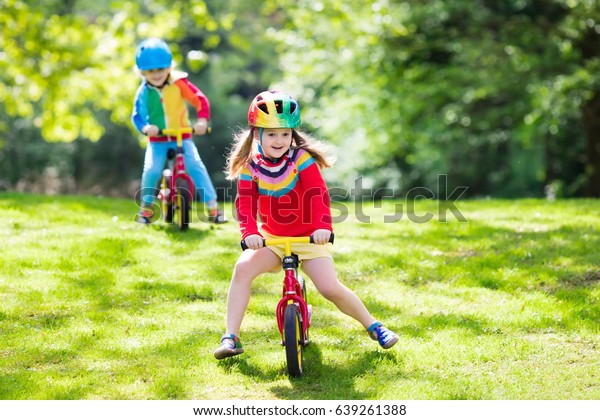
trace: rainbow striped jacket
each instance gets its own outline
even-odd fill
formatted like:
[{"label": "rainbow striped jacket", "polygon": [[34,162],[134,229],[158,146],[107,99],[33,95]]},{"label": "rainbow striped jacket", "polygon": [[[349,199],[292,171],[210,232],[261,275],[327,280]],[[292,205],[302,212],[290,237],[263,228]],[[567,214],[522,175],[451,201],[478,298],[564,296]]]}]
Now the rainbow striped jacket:
[{"label": "rainbow striped jacket", "polygon": [[258,154],[254,157],[250,164],[242,169],[238,182],[238,191],[236,199],[236,209],[243,239],[252,234],[259,234],[258,221],[262,222],[261,228],[272,235],[281,236],[308,236],[318,229],[332,230],[332,226],[329,193],[318,166],[308,151],[302,149],[291,149],[277,163],[273,163]]},{"label": "rainbow striped jacket", "polygon": [[[210,104],[205,94],[187,79],[188,74],[184,72],[173,70],[170,75],[165,86],[159,89],[147,83],[145,78],[138,88],[135,96],[133,110],[131,118],[134,125],[140,133],[144,126],[150,124],[158,126],[160,129],[190,127],[190,120],[186,102],[192,105],[196,110],[198,118],[210,119]],[[150,137],[149,141],[166,141],[168,137]],[[183,137],[189,138],[189,134]]]}]

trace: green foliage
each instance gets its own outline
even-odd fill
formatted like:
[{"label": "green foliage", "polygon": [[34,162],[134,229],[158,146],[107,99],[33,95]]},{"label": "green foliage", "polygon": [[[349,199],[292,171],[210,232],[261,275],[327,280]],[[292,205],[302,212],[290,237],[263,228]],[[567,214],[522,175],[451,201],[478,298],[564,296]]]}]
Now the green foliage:
[{"label": "green foliage", "polygon": [[[26,140],[36,145],[40,139],[52,142],[97,141],[118,132],[126,144],[138,143],[129,121],[132,99],[139,80],[133,70],[135,45],[146,36],[162,37],[171,44],[176,62],[210,98],[213,111],[213,135],[201,140],[200,151],[218,187],[226,186],[222,171],[232,132],[245,125],[247,103],[256,93],[269,88],[285,89],[300,99],[305,127],[335,144],[339,162],[330,175],[333,184],[346,188],[351,180],[364,175],[373,186],[393,188],[398,197],[415,187],[433,187],[439,173],[447,174],[451,186],[467,186],[470,196],[539,196],[548,193],[571,196],[600,194],[600,145],[600,6],[592,0],[513,0],[501,2],[486,0],[424,1],[376,0],[364,2],[267,0],[241,1],[194,0],[189,2],[107,0],[45,1],[34,4],[21,0],[4,0],[0,15],[0,93],[4,99],[0,115],[0,150],[13,140],[11,125],[24,120],[29,129]],[[100,144],[95,157],[91,152],[86,166],[110,166]],[[13,175],[1,174],[5,184],[14,189]],[[108,168],[96,168],[95,173],[106,173]],[[128,176],[121,187],[135,181]],[[51,158],[45,167],[56,169]]]},{"label": "green foliage", "polygon": [[[598,54],[586,58],[583,40],[598,41],[598,7],[595,2],[483,1],[439,1],[417,2],[379,1],[347,4],[338,0],[320,2],[300,2],[297,8],[291,8],[292,23],[281,37],[287,49],[282,56],[289,88],[297,91],[307,103],[319,105],[306,118],[322,131],[323,135],[340,145],[340,173],[365,173],[381,185],[396,187],[400,192],[416,186],[432,186],[438,173],[447,173],[453,185],[469,185],[469,194],[520,195],[541,195],[545,183],[557,178],[569,186],[570,193],[581,192],[582,154],[586,144],[599,136],[584,133],[581,126],[583,103],[598,94]],[[400,178],[389,177],[389,172],[400,172]],[[589,161],[596,168],[600,162]],[[562,164],[562,170],[551,169]]]},{"label": "green foliage", "polygon": [[[217,361],[211,356],[225,327],[225,304],[232,268],[240,252],[238,225],[233,223],[216,227],[195,221],[187,233],[165,225],[139,226],[132,221],[136,208],[131,201],[84,196],[74,197],[0,194],[0,329],[3,343],[0,361],[0,399],[215,400],[249,399],[370,400],[484,399],[489,400],[597,400],[600,396],[597,374],[599,355],[600,290],[597,253],[600,242],[600,202],[592,200],[461,201],[455,207],[468,221],[461,223],[450,213],[443,223],[444,204],[429,200],[414,202],[392,201],[364,205],[360,211],[371,220],[357,219],[358,207],[347,206],[347,216],[337,221],[334,255],[340,280],[356,292],[375,316],[400,334],[402,340],[389,351],[380,350],[359,325],[317,294],[310,281],[307,288],[314,311],[310,345],[306,348],[305,374],[301,380],[290,380],[285,373],[285,352],[281,345],[274,315],[282,273],[264,275],[253,283],[252,299],[240,333],[246,352],[236,359]],[[415,223],[415,216],[432,215],[428,223]],[[384,223],[385,216],[397,215],[393,223]]]},{"label": "green foliage", "polygon": [[131,59],[125,60],[118,58],[129,56],[128,45],[134,39],[127,13],[136,13],[130,7],[120,11],[108,9],[102,16],[92,17],[79,13],[60,2],[46,2],[39,6],[16,0],[7,0],[0,14],[0,26],[2,30],[2,43],[0,49],[3,58],[0,62],[0,86],[8,115],[32,119],[35,126],[40,129],[45,139],[51,141],[72,141],[81,136],[93,140],[99,139],[104,130],[95,116],[98,110],[109,109],[117,120],[129,114],[124,107],[124,95],[130,96],[131,89],[122,88],[132,79]]}]

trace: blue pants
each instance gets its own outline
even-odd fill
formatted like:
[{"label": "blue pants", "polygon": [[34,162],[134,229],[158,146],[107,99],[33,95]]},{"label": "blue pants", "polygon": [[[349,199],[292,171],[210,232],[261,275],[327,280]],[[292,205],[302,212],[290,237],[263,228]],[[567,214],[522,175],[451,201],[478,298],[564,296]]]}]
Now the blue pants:
[{"label": "blue pants", "polygon": [[[141,183],[142,195],[142,205],[148,206],[154,202],[154,192],[158,182],[161,177],[167,158],[167,151],[171,148],[176,149],[177,142],[173,141],[168,142],[152,142],[148,143],[146,151]],[[204,164],[201,159],[195,144],[190,140],[185,140],[182,142],[184,151],[184,160],[187,172],[191,177],[197,191],[203,202],[208,203],[216,200],[217,196],[215,189]]]}]

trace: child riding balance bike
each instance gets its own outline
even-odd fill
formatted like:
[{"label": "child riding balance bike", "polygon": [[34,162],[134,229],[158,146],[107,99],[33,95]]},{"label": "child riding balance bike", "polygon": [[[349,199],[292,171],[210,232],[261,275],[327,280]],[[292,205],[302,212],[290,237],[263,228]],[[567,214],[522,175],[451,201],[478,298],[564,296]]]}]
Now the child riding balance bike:
[{"label": "child riding balance bike", "polygon": [[[386,328],[371,315],[359,297],[338,280],[328,242],[333,232],[328,191],[319,169],[333,165],[321,144],[308,135],[299,131],[300,109],[296,100],[283,92],[265,91],[256,96],[249,107],[248,118],[249,128],[236,136],[228,162],[228,179],[238,179],[238,192],[236,206],[242,237],[248,249],[242,252],[234,268],[227,300],[226,333],[221,338],[221,345],[213,353],[218,360],[244,353],[239,336],[242,321],[249,302],[252,281],[261,274],[278,268],[287,252],[284,245],[268,242],[283,237],[312,237],[313,243],[291,244],[290,249],[302,262],[302,268],[322,295],[333,303],[343,312],[361,323],[370,336],[386,349],[392,347],[399,339],[397,335]],[[263,225],[258,225],[259,216]]]},{"label": "child riding balance bike", "polygon": [[[312,316],[312,305],[307,304],[307,296],[305,280],[298,272],[299,264],[298,256],[291,251],[291,244],[314,243],[314,239],[310,237],[281,237],[273,239],[263,240],[264,246],[284,245],[284,255],[282,261],[282,267],[285,273],[283,284],[282,296],[276,307],[276,315],[278,328],[282,338],[282,345],[285,346],[288,372],[290,376],[299,377],[303,372],[303,348],[309,344],[309,336],[308,332]],[[243,250],[248,249],[243,240],[241,244]],[[332,232],[329,242],[333,243],[334,237]]]},{"label": "child riding balance bike", "polygon": [[[165,135],[165,129],[175,129],[192,128],[194,134],[203,135],[207,133],[210,116],[210,105],[206,96],[193,84],[188,80],[187,73],[173,69],[171,50],[165,42],[156,38],[150,38],[141,42],[136,49],[136,65],[142,77],[142,81],[136,92],[132,114],[132,122],[139,132],[150,137],[146,150],[141,183],[141,209],[136,220],[140,223],[148,224],[153,222],[154,202],[154,192],[163,171],[169,149],[174,149],[176,137]],[[217,204],[217,194],[204,164],[192,139],[192,130],[182,134],[181,151],[185,161],[186,171],[197,189],[191,191],[193,197],[198,191],[208,210],[209,220],[214,223],[223,223],[227,221]],[[197,120],[193,127],[189,122],[188,103],[196,109]]]}]

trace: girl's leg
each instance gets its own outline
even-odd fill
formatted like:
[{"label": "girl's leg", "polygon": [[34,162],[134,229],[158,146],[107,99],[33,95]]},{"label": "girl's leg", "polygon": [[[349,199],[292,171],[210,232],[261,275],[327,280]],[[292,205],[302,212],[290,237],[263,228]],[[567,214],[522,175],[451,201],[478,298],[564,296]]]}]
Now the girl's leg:
[{"label": "girl's leg", "polygon": [[332,259],[325,257],[302,261],[302,270],[310,277],[320,294],[332,302],[344,313],[359,321],[366,329],[375,323],[375,319],[368,311],[364,304],[355,293],[339,282]]},{"label": "girl's leg", "polygon": [[269,248],[262,248],[258,250],[247,250],[243,252],[236,263],[233,273],[228,294],[226,330],[227,334],[239,335],[242,320],[248,305],[250,297],[250,290],[252,281],[259,275],[272,270],[281,264],[281,260]]},{"label": "girl's leg", "polygon": [[330,258],[322,257],[303,262],[303,269],[311,279],[320,293],[326,298],[334,303],[341,311],[357,320],[365,327],[371,338],[379,342],[380,346],[387,349],[395,345],[399,338],[393,331],[389,330],[373,318],[357,295],[338,281],[333,262]]},{"label": "girl's leg", "polygon": [[258,250],[247,250],[242,253],[237,262],[233,273],[229,291],[227,305],[227,318],[226,333],[221,339],[221,345],[213,352],[214,358],[221,359],[237,355],[243,353],[243,348],[238,336],[243,318],[249,302],[251,284],[254,278],[263,273],[271,270],[282,262],[272,251],[267,248],[262,248]]}]

